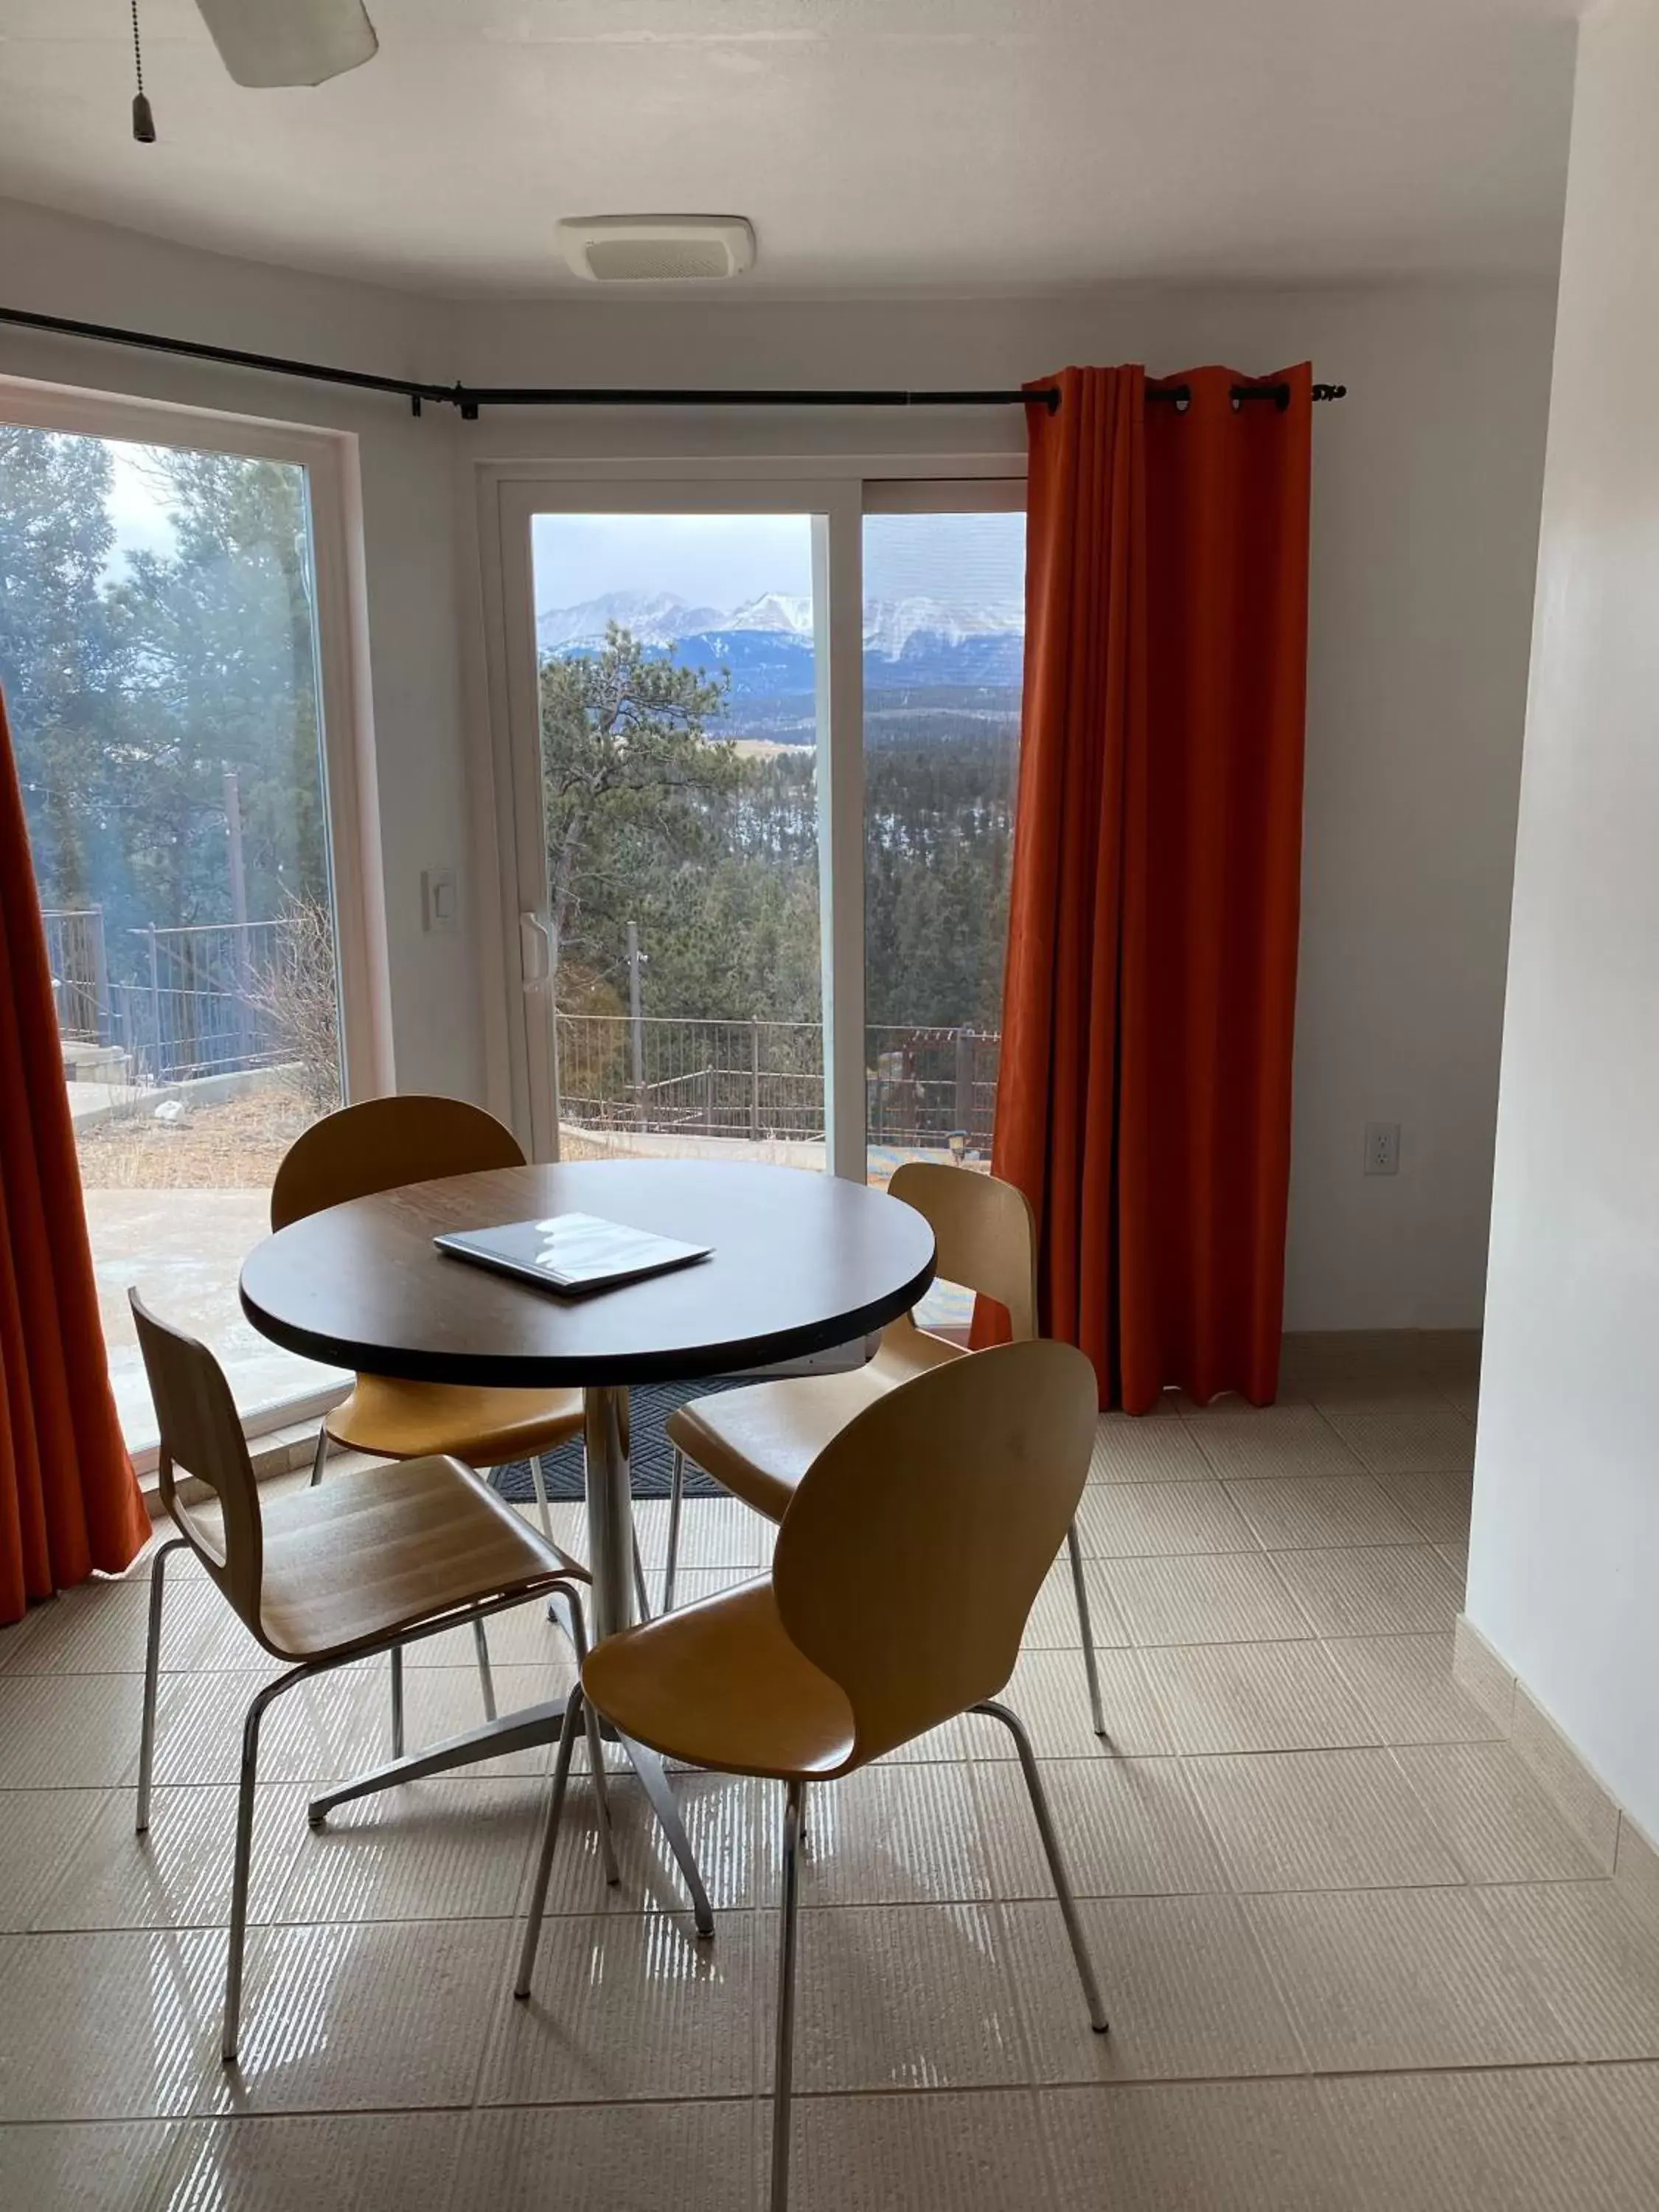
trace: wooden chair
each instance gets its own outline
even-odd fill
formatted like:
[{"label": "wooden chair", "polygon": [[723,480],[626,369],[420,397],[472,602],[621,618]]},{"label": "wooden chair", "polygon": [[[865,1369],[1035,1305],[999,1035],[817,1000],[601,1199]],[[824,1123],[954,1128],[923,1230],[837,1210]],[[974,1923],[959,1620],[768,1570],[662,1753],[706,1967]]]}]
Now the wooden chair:
[{"label": "wooden chair", "polygon": [[[580,1586],[588,1571],[530,1526],[457,1459],[434,1455],[370,1469],[351,1481],[307,1491],[263,1509],[229,1385],[210,1350],[161,1322],[132,1291],[128,1293],[160,1424],[160,1492],[179,1534],[160,1547],[152,1563],[136,1827],[141,1835],[149,1828],[166,1563],[169,1553],[188,1545],[258,1644],[290,1667],[259,1689],[246,1709],[243,1735],[222,2041],[227,2063],[236,2053],[260,1723],[271,1701],[299,1682],[360,1657],[467,1624],[542,1595],[564,1597],[579,1663],[586,1649]],[[587,1730],[608,1879],[616,1879],[598,1727]],[[179,1474],[195,1477],[215,1494],[212,1505],[186,1506],[177,1493]]]},{"label": "wooden chair", "polygon": [[787,2205],[799,1843],[808,1784],[843,1777],[960,1713],[994,1717],[1012,1734],[1094,2028],[1108,2027],[1031,1745],[1021,1721],[995,1698],[1012,1674],[1030,1610],[1083,1491],[1095,1430],[1098,1390],[1088,1358],[1065,1344],[1031,1340],[941,1364],[874,1400],[829,1442],[795,1487],[780,1527],[771,1575],[607,1639],[589,1654],[564,1722],[514,1990],[528,1996],[581,1700],[629,1737],[705,1769],[781,1779],[786,1784],[771,2185],[772,2212]]},{"label": "wooden chair", "polygon": [[[965,1348],[924,1331],[908,1312],[886,1327],[872,1360],[856,1371],[779,1380],[693,1400],[670,1415],[665,1430],[675,1448],[662,1606],[673,1608],[685,1461],[690,1460],[760,1514],[779,1522],[807,1468],[842,1426],[883,1395],[936,1366],[966,1356]],[[906,1162],[890,1177],[889,1194],[922,1213],[934,1231],[938,1278],[988,1296],[1006,1308],[1016,1343],[1036,1337],[1036,1238],[1029,1202],[1015,1186],[975,1171],[939,1163]],[[1094,1732],[1107,1735],[1081,1551],[1074,1521],[1065,1529]]]},{"label": "wooden chair", "polygon": [[[511,1131],[492,1115],[467,1102],[433,1095],[410,1094],[370,1100],[337,1110],[312,1126],[291,1146],[279,1166],[270,1200],[273,1231],[330,1206],[418,1182],[526,1164],[524,1152]],[[358,1375],[350,1395],[325,1416],[318,1437],[311,1480],[320,1481],[330,1443],[385,1459],[448,1455],[483,1471],[527,1459],[545,1537],[552,1534],[541,1456],[582,1432],[584,1416],[581,1390],[477,1388]],[[393,1755],[403,1753],[401,1663],[395,1648],[392,1656]],[[480,1623],[477,1647],[487,1717],[496,1717],[487,1644]],[[649,1612],[636,1548],[635,1581],[642,1617]]]}]

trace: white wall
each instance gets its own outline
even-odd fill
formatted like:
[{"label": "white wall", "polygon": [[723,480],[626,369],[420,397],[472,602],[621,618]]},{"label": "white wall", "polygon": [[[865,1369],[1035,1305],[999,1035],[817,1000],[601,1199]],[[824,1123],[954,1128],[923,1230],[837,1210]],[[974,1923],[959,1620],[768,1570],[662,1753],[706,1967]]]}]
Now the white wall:
[{"label": "white wall", "polygon": [[[1317,418],[1305,874],[1287,1314],[1291,1328],[1474,1326],[1480,1316],[1504,958],[1554,289],[1524,282],[1263,291],[1127,287],[1045,299],[437,306],[190,253],[27,210],[0,225],[0,301],[425,375],[480,382],[1010,385],[1074,360],[1143,359],[1159,372],[1218,358],[1259,372],[1311,355],[1320,375],[1349,382],[1352,395]],[[470,884],[471,933],[448,941],[418,934],[418,872],[461,849],[484,718],[477,674],[475,462],[547,455],[1017,451],[1017,413],[493,416],[472,425],[307,388],[0,331],[0,368],[340,424],[361,437],[398,1078],[483,1094],[505,1015],[499,976],[478,988],[493,887]],[[1366,1120],[1402,1121],[1401,1174],[1368,1181],[1359,1170]]]},{"label": "white wall", "polygon": [[1650,1835],[1659,1837],[1659,1157],[1652,1127],[1659,1086],[1659,424],[1653,374],[1659,335],[1659,0],[1620,0],[1583,26],[1574,115],[1503,1053],[1497,1176],[1468,1613]]}]

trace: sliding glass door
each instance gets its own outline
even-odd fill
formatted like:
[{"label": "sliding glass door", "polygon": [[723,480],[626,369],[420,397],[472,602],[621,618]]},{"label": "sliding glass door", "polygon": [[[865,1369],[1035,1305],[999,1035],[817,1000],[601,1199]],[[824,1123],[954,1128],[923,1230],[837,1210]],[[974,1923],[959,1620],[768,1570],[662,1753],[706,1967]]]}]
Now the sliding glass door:
[{"label": "sliding glass door", "polygon": [[818,1169],[824,1159],[817,808],[817,726],[811,518],[805,514],[538,514],[532,529],[543,784],[562,1157],[749,1155]]},{"label": "sliding glass door", "polygon": [[[510,744],[503,833],[524,1013],[514,1073],[539,1156],[754,1158],[884,1183],[902,1158],[933,1156],[983,1170],[992,1146],[1023,659],[1024,485],[1018,482],[654,482],[595,475],[497,485]],[[937,1318],[959,1318],[941,1293]]]},{"label": "sliding glass door", "polygon": [[336,1379],[265,1342],[241,1318],[235,1290],[241,1257],[267,1230],[269,1185],[285,1146],[342,1097],[340,993],[319,665],[319,614],[307,470],[294,463],[0,422],[0,668],[21,780],[57,1006],[61,1054],[117,1400],[130,1446],[153,1447],[156,1425],[125,1303],[129,1284],[216,1349],[251,1425],[278,1419]]},{"label": "sliding glass door", "polygon": [[[994,1115],[1023,673],[1025,525],[1022,485],[909,483],[867,486],[863,533],[866,996],[869,1182],[881,1188],[904,1159],[939,1158],[982,1170],[989,1167]],[[935,1327],[968,1322],[970,1300],[942,1285],[926,1301],[923,1317]]]},{"label": "sliding glass door", "polygon": [[829,634],[829,516],[807,488],[773,486],[745,496],[702,486],[508,487],[502,510],[514,653],[512,828],[524,1014],[521,1071],[538,1154],[567,1159],[678,1157],[750,1159],[821,1172],[837,1146],[860,1143],[861,1129],[836,1128],[827,992],[839,890],[830,859],[834,673]]}]

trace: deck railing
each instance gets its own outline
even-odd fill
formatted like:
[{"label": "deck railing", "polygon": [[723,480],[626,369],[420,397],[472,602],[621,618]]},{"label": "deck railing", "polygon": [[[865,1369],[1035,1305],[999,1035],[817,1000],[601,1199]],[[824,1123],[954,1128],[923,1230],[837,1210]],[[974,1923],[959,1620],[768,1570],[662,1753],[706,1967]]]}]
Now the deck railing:
[{"label": "deck railing", "polygon": [[106,973],[103,908],[100,905],[86,908],[43,910],[42,917],[59,1032],[65,1040],[97,1044],[109,1043],[110,1004]]},{"label": "deck railing", "polygon": [[157,1084],[275,1065],[291,1051],[271,1000],[271,980],[281,974],[290,923],[276,921],[130,930],[129,950],[136,955],[137,975],[114,986],[115,1037],[130,1055],[137,1079]]},{"label": "deck railing", "polygon": [[[589,1130],[658,1134],[691,1133],[754,1141],[822,1141],[824,1127],[823,1031],[819,1024],[753,1019],[748,1022],[560,1013],[557,1023],[561,1115],[571,1125]],[[913,1149],[954,1148],[989,1155],[1000,1037],[966,1027],[875,1025],[866,1030],[869,1141]]]},{"label": "deck railing", "polygon": [[42,912],[60,1034],[67,1041],[111,1046],[125,1057],[125,1079],[139,1087],[270,1066],[290,1055],[271,986],[282,975],[293,926],[288,921],[129,929],[106,936],[102,908]]}]

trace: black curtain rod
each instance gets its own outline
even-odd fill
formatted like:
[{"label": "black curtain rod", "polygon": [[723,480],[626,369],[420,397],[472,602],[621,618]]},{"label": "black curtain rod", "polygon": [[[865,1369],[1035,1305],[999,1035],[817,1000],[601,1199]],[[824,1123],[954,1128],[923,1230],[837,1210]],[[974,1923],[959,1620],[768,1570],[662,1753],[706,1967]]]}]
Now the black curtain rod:
[{"label": "black curtain rod", "polygon": [[[1051,414],[1061,404],[1059,389],[926,391],[879,389],[799,391],[680,388],[646,390],[611,387],[473,387],[391,377],[2,307],[0,323],[173,356],[406,398],[416,416],[426,402],[455,406],[464,420],[475,420],[483,406],[856,407],[879,408],[1044,404]],[[1281,410],[1289,405],[1290,387],[1281,385],[1234,385],[1234,403],[1272,399]],[[1147,386],[1147,398],[1183,405],[1191,403],[1191,387],[1182,385]],[[1312,398],[1322,402],[1346,396],[1344,385],[1315,385]]]},{"label": "black curtain rod", "polygon": [[1021,391],[918,391],[899,390],[814,391],[525,387],[475,387],[395,378],[0,307],[0,323],[300,379],[389,393],[408,398],[417,415],[424,402],[456,406],[464,419],[475,420],[483,406],[615,406],[618,405],[894,407],[1024,404],[1037,397],[1052,410],[1060,404],[1058,390],[1030,396]]},{"label": "black curtain rod", "polygon": [[[1291,398],[1291,386],[1283,383],[1231,386],[1231,398],[1236,408],[1245,402],[1272,401],[1280,412],[1288,409]],[[1146,401],[1172,404],[1183,410],[1191,404],[1192,387],[1184,382],[1170,385],[1156,385],[1149,382],[1146,389]],[[1316,403],[1334,402],[1347,396],[1347,386],[1342,384],[1316,383],[1311,386],[1311,399]]]}]

